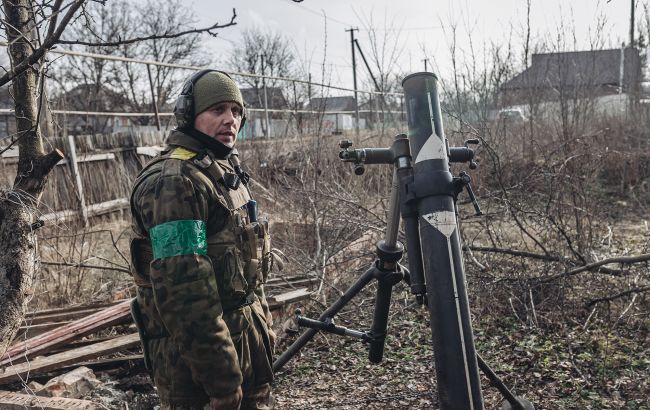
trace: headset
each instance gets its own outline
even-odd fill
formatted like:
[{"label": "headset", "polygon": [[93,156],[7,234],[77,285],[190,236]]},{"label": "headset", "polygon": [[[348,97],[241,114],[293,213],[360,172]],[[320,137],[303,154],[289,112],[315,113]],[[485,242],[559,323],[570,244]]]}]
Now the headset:
[{"label": "headset", "polygon": [[[178,124],[178,128],[185,128],[192,127],[195,116],[194,109],[194,99],[193,90],[196,83],[200,78],[210,72],[215,72],[223,74],[232,80],[232,77],[227,73],[222,71],[210,69],[204,69],[195,73],[184,82],[182,90],[175,103],[173,112]],[[246,119],[244,107],[242,107],[242,116],[239,131],[243,129]]]}]

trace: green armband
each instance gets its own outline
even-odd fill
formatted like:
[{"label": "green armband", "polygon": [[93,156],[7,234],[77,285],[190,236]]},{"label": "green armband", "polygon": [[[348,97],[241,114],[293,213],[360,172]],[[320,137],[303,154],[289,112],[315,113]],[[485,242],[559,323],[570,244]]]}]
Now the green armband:
[{"label": "green armband", "polygon": [[152,246],[154,260],[174,256],[194,254],[203,255],[207,255],[206,225],[204,221],[200,220],[177,220],[164,223],[151,228],[149,234]]}]

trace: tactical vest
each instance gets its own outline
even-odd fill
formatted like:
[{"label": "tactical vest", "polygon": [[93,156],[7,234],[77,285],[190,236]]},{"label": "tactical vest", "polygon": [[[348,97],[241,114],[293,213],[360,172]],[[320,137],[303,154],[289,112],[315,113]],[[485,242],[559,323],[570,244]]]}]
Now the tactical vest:
[{"label": "tactical vest", "polygon": [[[219,203],[228,211],[229,217],[223,229],[213,232],[207,226],[208,255],[212,262],[224,311],[234,310],[242,306],[253,302],[255,289],[266,282],[273,258],[271,253],[270,238],[268,231],[268,220],[252,221],[247,206],[251,196],[247,186],[241,182],[236,189],[226,187],[225,180],[230,176],[235,175],[233,167],[228,160],[215,160],[205,153],[201,154],[183,147],[172,147],[146,165],[134,183],[132,194],[136,192],[138,186],[147,178],[160,171],[164,161],[175,160],[186,161],[207,176],[216,190]],[[131,240],[131,252],[134,269],[133,275],[136,286],[151,287],[149,275],[149,265],[153,258],[151,244],[149,237],[137,236]],[[138,214],[133,205],[133,198],[131,202],[133,216]]]}]

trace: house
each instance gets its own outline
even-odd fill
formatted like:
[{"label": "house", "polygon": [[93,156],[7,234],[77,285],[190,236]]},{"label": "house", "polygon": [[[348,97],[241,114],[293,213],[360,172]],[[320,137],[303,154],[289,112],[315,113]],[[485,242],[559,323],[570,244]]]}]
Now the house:
[{"label": "house", "polygon": [[[283,89],[279,87],[266,87],[266,107],[265,100],[264,88],[244,88],[240,89],[247,111],[247,118],[241,138],[256,138],[268,135],[273,136],[277,136],[282,134],[286,131],[288,124],[287,116],[280,111],[293,109],[284,95]],[[268,131],[266,129],[266,112],[268,112],[269,120],[271,124]]]},{"label": "house", "polygon": [[533,54],[530,67],[502,85],[500,89],[500,106],[516,106],[547,101],[557,101],[560,96],[564,95],[568,98],[582,98],[586,97],[625,101],[625,98],[619,99],[613,96],[620,94],[635,95],[639,92],[641,80],[641,59],[637,48],[625,48],[621,49],[594,50],[582,51]]},{"label": "house", "polygon": [[312,98],[309,105],[309,110],[330,112],[333,111],[345,111],[354,112],[356,108],[356,104],[354,96],[332,96],[334,97],[316,98]]},{"label": "house", "polygon": [[[320,129],[324,131],[328,131],[339,135],[342,131],[355,129],[356,111],[357,106],[354,96],[329,96],[322,98],[312,98],[308,106],[308,110],[322,113],[322,119],[320,125]],[[360,117],[360,127],[365,128],[365,119]]]},{"label": "house", "polygon": [[[284,110],[289,109],[289,104],[284,95],[282,88],[278,87],[267,87],[266,95],[267,103],[267,108],[270,110]],[[242,88],[241,91],[245,106],[252,109],[264,109],[264,88]]]},{"label": "house", "polygon": [[[98,112],[131,112],[131,105],[126,97],[100,84],[80,84],[68,91],[63,93],[53,100],[53,109],[67,111]],[[117,116],[64,114],[59,121],[65,128],[65,133],[70,134],[112,133],[132,122],[132,119]]]}]

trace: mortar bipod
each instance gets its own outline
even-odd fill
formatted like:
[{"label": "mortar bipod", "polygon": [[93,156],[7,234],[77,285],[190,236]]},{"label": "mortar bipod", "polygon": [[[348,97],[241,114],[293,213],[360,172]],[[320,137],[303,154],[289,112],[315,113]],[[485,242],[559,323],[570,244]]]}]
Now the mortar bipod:
[{"label": "mortar bipod", "polygon": [[[396,167],[394,172],[390,197],[389,201],[387,226],[384,239],[378,242],[376,246],[377,259],[337,301],[323,312],[317,320],[310,319],[297,315],[299,324],[304,325],[309,328],[284,352],[273,362],[273,370],[277,371],[301,349],[320,330],[357,337],[369,341],[369,360],[374,363],[382,361],[387,328],[392,287],[404,279],[409,280],[408,270],[399,264],[403,255],[404,247],[397,239],[400,218],[399,211],[399,180]],[[334,325],[333,320],[337,313],[374,278],[378,283],[372,327],[368,332],[355,331]],[[377,163],[390,164],[394,162],[398,164],[408,165],[409,148],[408,141],[405,135],[399,135],[391,148],[369,149],[358,153],[364,157],[356,157],[350,160],[357,162],[356,173],[362,175],[364,164]]]}]

